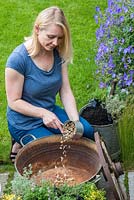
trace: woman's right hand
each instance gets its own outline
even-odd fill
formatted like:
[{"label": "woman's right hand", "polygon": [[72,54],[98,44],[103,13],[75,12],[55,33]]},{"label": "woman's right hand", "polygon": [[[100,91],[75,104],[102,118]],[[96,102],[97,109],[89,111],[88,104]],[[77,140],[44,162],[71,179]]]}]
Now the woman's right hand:
[{"label": "woman's right hand", "polygon": [[55,129],[59,129],[61,132],[62,134],[63,132],[63,124],[53,112],[46,110],[45,111],[45,112],[42,117],[43,121],[43,124],[44,122],[45,126],[50,127]]}]

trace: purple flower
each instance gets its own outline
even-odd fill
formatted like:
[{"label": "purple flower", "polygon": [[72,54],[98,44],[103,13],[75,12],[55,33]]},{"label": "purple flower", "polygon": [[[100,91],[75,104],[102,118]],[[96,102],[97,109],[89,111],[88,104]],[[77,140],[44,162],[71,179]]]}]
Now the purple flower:
[{"label": "purple flower", "polygon": [[124,72],[123,79],[123,80],[127,80],[128,78],[127,74],[125,73]]},{"label": "purple flower", "polygon": [[129,72],[130,76],[133,76],[134,74],[134,70],[130,70]]},{"label": "purple flower", "polygon": [[126,83],[126,86],[130,86],[132,83],[133,82],[132,77],[131,77],[127,79],[125,83]]},{"label": "purple flower", "polygon": [[102,88],[106,88],[106,84],[104,82],[100,82],[99,87]]},{"label": "purple flower", "polygon": [[100,54],[100,56],[104,56],[107,52],[108,54],[109,48],[103,43],[101,43],[98,50],[98,54]]},{"label": "purple flower", "polygon": [[108,8],[110,8],[114,5],[114,1],[108,0]]},{"label": "purple flower", "polygon": [[120,16],[119,21],[120,23],[124,22],[124,16]]},{"label": "purple flower", "polygon": [[131,47],[131,46],[128,47],[124,49],[124,54],[130,53]]},{"label": "purple flower", "polygon": [[111,34],[110,35],[110,30],[108,28],[107,38],[110,38]]},{"label": "purple flower", "polygon": [[111,25],[110,17],[108,17],[105,24],[105,28],[106,28]]},{"label": "purple flower", "polygon": [[113,62],[113,57],[110,55],[108,63],[109,68],[114,68],[115,66]]},{"label": "purple flower", "polygon": [[103,36],[105,32],[105,30],[104,30],[102,25],[101,24],[100,28],[98,28],[96,32],[96,36],[97,40],[100,40]]},{"label": "purple flower", "polygon": [[124,38],[122,38],[121,41],[122,45],[125,41]]},{"label": "purple flower", "polygon": [[121,60],[123,62],[125,62],[125,56],[123,56]]},{"label": "purple flower", "polygon": [[97,74],[100,72],[97,68],[96,73]]},{"label": "purple flower", "polygon": [[112,75],[113,71],[110,69],[108,69],[108,74]]},{"label": "purple flower", "polygon": [[97,25],[98,23],[98,16],[96,15],[95,14],[94,18],[96,22]]},{"label": "purple flower", "polygon": [[124,85],[129,86],[131,85],[133,81],[132,76],[129,76],[125,73],[124,72],[123,79]]},{"label": "purple flower", "polygon": [[123,9],[126,14],[128,12],[128,8],[124,6],[123,5]]},{"label": "purple flower", "polygon": [[97,6],[96,9],[97,12],[100,12],[100,7]]},{"label": "purple flower", "polygon": [[117,6],[116,9],[117,14],[121,13],[122,11],[122,9],[121,8]]},{"label": "purple flower", "polygon": [[103,67],[101,73],[103,76],[105,73],[105,69]]},{"label": "purple flower", "polygon": [[129,31],[131,32],[132,31],[132,27],[130,25]]},{"label": "purple flower", "polygon": [[131,48],[131,53],[134,54],[134,47]]},{"label": "purple flower", "polygon": [[124,63],[124,69],[127,69],[128,67],[126,63]]},{"label": "purple flower", "polygon": [[130,19],[133,19],[134,17],[134,13],[131,13],[130,15]]},{"label": "purple flower", "polygon": [[116,74],[114,73],[112,73],[112,78],[116,78]]},{"label": "purple flower", "polygon": [[118,44],[118,39],[116,38],[115,37],[113,41],[115,45]]}]

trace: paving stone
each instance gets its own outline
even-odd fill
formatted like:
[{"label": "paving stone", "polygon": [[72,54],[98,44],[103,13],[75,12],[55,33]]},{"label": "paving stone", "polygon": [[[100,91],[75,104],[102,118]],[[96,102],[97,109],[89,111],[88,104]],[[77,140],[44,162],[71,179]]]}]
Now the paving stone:
[{"label": "paving stone", "polygon": [[2,197],[5,186],[7,182],[9,173],[1,173],[0,176],[0,197]]},{"label": "paving stone", "polygon": [[134,172],[128,172],[128,178],[129,188],[129,192],[130,200],[134,200]]},{"label": "paving stone", "polygon": [[128,200],[129,198],[127,194],[126,189],[124,184],[125,174],[121,175],[120,175],[118,179],[118,181],[120,185],[120,187],[123,193],[125,200]]}]

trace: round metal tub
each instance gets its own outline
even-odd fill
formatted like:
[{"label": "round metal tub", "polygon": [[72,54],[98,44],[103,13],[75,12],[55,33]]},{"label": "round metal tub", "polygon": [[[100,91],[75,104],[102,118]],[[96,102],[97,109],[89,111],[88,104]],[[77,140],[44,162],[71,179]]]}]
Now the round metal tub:
[{"label": "round metal tub", "polygon": [[64,143],[64,148],[61,144],[61,135],[55,135],[48,137],[38,139],[26,145],[21,149],[17,155],[15,163],[16,170],[22,175],[23,175],[24,168],[28,168],[30,164],[32,167],[32,178],[36,179],[37,185],[43,179],[50,181],[54,184],[62,179],[66,179],[67,184],[74,185],[86,182],[94,179],[99,173],[102,167],[100,161],[95,142],[92,141],[84,137],[78,140],[71,140]]}]

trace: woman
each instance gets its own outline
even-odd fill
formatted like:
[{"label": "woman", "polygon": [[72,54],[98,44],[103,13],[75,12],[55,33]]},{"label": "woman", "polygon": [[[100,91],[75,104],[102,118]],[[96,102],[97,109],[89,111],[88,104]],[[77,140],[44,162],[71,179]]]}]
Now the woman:
[{"label": "woman", "polygon": [[[81,117],[79,117],[74,96],[70,87],[68,76],[68,70],[67,65],[72,59],[72,50],[70,33],[67,21],[62,10],[55,6],[46,9],[39,13],[35,21],[31,37],[25,38],[25,42],[16,47],[9,57],[6,64],[5,78],[6,82],[6,91],[8,104],[7,113],[8,128],[11,135],[17,143],[15,145],[23,138],[23,143],[26,144],[32,140],[31,136],[23,137],[29,134],[31,134],[38,138],[49,136],[55,134],[63,133],[63,129],[62,127],[64,122],[69,119],[73,121],[80,121],[84,127],[84,136],[93,139],[93,129],[87,121]],[[61,108],[55,104],[56,96],[59,93],[64,109]],[[14,153],[16,153],[14,149]]]}]

